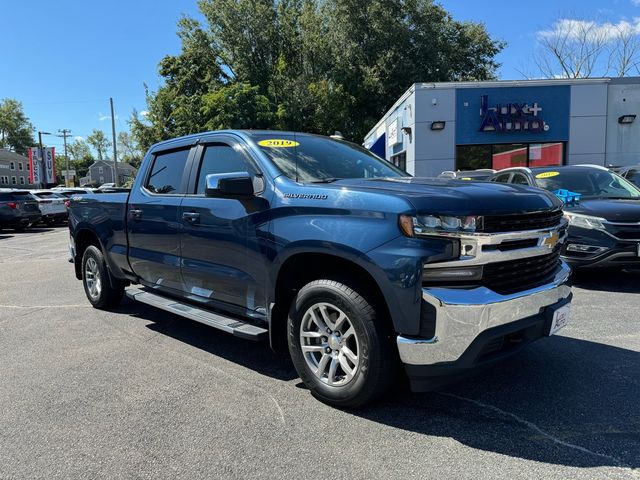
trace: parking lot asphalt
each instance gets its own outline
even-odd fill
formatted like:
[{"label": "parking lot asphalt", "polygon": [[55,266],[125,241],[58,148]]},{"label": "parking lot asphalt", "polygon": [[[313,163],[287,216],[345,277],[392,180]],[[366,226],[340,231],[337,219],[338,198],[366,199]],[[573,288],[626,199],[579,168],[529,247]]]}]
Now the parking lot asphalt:
[{"label": "parking lot asphalt", "polygon": [[592,274],[576,277],[571,322],[559,335],[536,342],[516,357],[442,392],[425,394],[401,393],[360,411],[340,411],[319,403],[304,389],[290,362],[264,345],[247,342],[205,326],[129,301],[111,313],[91,308],[67,258],[67,229],[33,229],[24,233],[0,232],[0,479],[71,478],[307,478],[330,479],[449,478],[568,479],[640,478],[640,273]]}]

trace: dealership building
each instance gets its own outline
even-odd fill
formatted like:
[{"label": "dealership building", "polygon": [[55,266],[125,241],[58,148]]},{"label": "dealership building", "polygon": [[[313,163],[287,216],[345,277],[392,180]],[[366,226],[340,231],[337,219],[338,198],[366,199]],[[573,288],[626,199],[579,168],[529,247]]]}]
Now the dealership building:
[{"label": "dealership building", "polygon": [[614,78],[430,83],[418,83],[410,87],[367,135],[364,142],[366,147],[412,174],[419,176],[435,176],[443,171],[488,168],[500,169],[512,166],[538,166],[583,164],[612,165],[640,164],[640,117],[640,77]]}]

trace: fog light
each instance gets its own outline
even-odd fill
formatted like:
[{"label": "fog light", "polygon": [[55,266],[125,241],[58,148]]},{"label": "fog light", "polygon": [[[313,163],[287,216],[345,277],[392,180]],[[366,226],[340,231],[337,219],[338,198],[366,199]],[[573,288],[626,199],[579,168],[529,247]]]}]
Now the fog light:
[{"label": "fog light", "polygon": [[571,252],[585,253],[592,254],[599,253],[608,249],[605,247],[595,246],[591,245],[575,244],[572,243],[567,246],[566,251]]}]

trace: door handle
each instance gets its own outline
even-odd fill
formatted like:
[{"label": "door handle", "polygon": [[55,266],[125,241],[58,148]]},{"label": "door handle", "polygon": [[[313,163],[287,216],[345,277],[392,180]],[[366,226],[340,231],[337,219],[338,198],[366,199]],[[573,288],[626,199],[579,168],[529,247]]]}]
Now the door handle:
[{"label": "door handle", "polygon": [[135,219],[139,219],[142,217],[143,211],[140,209],[132,209],[130,210],[131,216]]},{"label": "door handle", "polygon": [[200,215],[199,213],[193,212],[183,212],[182,214],[182,218],[186,221],[192,223],[196,223],[199,221]]}]

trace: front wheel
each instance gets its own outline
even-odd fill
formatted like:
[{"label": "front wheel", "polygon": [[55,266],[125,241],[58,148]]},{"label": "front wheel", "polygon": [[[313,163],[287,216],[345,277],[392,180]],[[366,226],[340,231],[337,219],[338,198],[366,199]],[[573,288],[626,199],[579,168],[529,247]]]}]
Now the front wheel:
[{"label": "front wheel", "polygon": [[112,286],[102,252],[97,246],[90,245],[84,252],[82,259],[82,279],[85,292],[88,299],[95,308],[102,309],[112,308],[118,306],[121,302],[124,292],[124,285],[119,283],[116,287]]},{"label": "front wheel", "polygon": [[303,381],[315,397],[328,404],[340,407],[358,407],[375,399],[385,392],[392,380],[394,369],[397,363],[397,355],[393,348],[385,323],[387,319],[380,317],[370,303],[359,293],[362,289],[332,280],[324,279],[311,282],[301,289],[291,307],[288,320],[288,337],[289,349],[295,368]]}]

